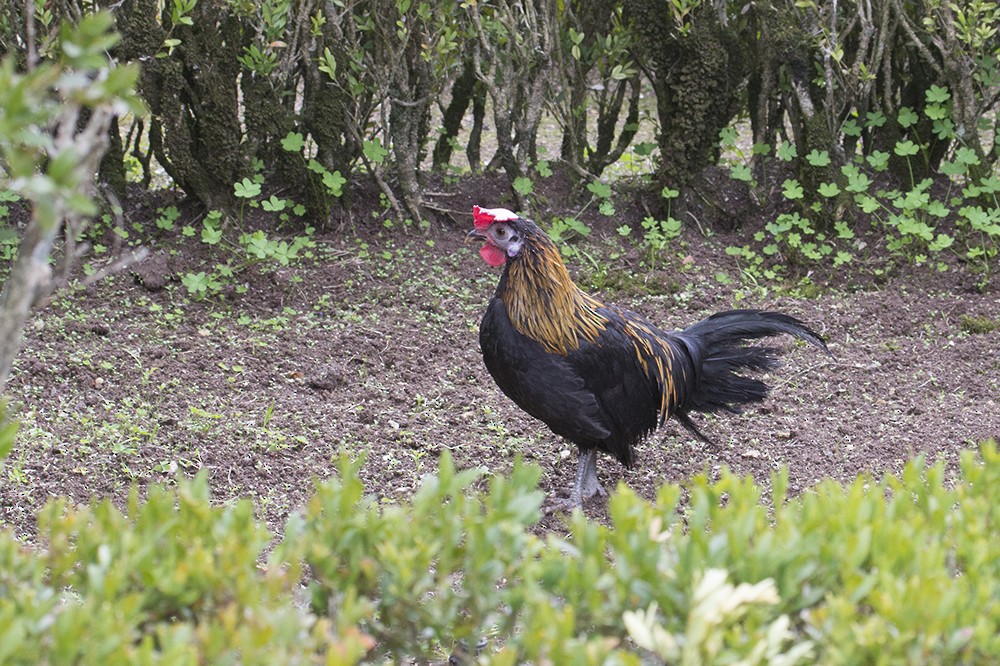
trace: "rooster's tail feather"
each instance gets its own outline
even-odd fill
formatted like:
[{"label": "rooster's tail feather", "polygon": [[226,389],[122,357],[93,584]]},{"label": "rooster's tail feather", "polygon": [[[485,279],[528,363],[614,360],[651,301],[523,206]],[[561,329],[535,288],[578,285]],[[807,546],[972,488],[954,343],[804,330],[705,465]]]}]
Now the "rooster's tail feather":
[{"label": "rooster's tail feather", "polygon": [[773,347],[743,346],[744,342],[784,333],[792,335],[829,352],[823,339],[798,319],[781,313],[758,310],[734,310],[716,314],[683,330],[678,336],[685,344],[697,370],[695,386],[675,415],[682,424],[700,438],[707,441],[686,415],[688,411],[710,412],[723,411],[738,413],[741,405],[762,401],[768,395],[768,387],[761,379],[740,375],[740,371],[770,371],[779,365],[780,350]]}]

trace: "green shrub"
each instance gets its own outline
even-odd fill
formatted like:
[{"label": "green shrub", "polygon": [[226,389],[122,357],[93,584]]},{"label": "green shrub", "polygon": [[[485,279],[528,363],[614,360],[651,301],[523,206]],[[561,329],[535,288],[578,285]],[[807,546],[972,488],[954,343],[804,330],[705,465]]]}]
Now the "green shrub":
[{"label": "green shrub", "polygon": [[[357,474],[361,464],[342,457],[339,477],[322,483],[302,513],[290,519],[283,539],[260,567],[270,538],[246,501],[213,507],[204,476],[179,483],[176,491],[153,487],[143,502],[134,491],[123,511],[104,501],[78,508],[54,499],[40,515],[40,549],[30,552],[8,534],[0,536],[0,663],[377,663],[441,657],[456,644],[490,637],[483,663],[876,664],[991,663],[1000,648],[1000,547],[994,535],[1000,496],[1000,453],[991,442],[962,455],[957,478],[949,479],[943,464],[914,460],[897,476],[859,478],[846,486],[828,480],[794,498],[786,497],[787,473],[775,473],[769,498],[755,482],[724,471],[717,482],[696,475],[685,488],[666,484],[651,503],[621,485],[609,502],[610,525],[595,524],[578,512],[568,519],[567,536],[533,534],[540,504],[537,467],[517,463],[509,477],[492,477],[480,493],[483,473],[477,469],[458,471],[445,453],[437,475],[426,477],[411,503],[393,505],[366,495]],[[299,598],[304,570],[308,601]]]}]

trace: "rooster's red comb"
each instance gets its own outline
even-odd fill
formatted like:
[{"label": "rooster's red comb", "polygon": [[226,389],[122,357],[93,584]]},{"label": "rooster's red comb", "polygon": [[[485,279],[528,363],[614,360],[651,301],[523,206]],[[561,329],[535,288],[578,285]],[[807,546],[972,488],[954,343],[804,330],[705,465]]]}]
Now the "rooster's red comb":
[{"label": "rooster's red comb", "polygon": [[519,218],[515,213],[507,209],[501,208],[482,208],[477,205],[473,205],[474,224],[477,229],[482,229],[487,227],[494,222],[509,221]]}]

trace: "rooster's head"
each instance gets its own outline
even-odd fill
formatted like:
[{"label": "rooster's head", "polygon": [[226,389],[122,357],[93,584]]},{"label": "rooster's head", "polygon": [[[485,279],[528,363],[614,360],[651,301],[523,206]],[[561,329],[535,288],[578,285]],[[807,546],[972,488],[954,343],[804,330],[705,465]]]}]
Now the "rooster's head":
[{"label": "rooster's head", "polygon": [[494,208],[490,209],[474,206],[473,211],[475,228],[468,234],[467,239],[479,238],[485,241],[480,251],[481,256],[490,266],[497,267],[501,266],[510,258],[517,257],[524,246],[527,236],[538,229],[531,221],[503,208]]}]

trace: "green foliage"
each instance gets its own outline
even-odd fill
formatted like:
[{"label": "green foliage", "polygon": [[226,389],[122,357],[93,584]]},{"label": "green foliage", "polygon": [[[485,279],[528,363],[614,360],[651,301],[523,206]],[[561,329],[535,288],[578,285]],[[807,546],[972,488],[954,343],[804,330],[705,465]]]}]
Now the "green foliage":
[{"label": "green foliage", "polygon": [[73,109],[107,107],[119,113],[140,112],[140,106],[132,95],[139,69],[129,66],[110,67],[105,54],[119,39],[110,29],[114,19],[108,12],[86,15],[77,25],[64,24],[60,27],[56,60],[43,62],[23,75],[18,71],[13,58],[5,58],[0,65],[0,89],[4,90],[2,121],[0,126],[0,158],[8,178],[7,187],[35,203],[37,217],[46,228],[58,223],[68,214],[92,215],[96,209],[91,199],[80,192],[92,175],[68,137],[39,131],[39,127],[48,127]]},{"label": "green foliage", "polygon": [[576,237],[585,237],[591,235],[591,230],[589,226],[579,220],[575,217],[562,217],[560,218],[554,218],[546,231],[550,238],[557,244],[561,244]]},{"label": "green foliage", "polygon": [[[233,283],[236,275],[256,264],[265,267],[288,266],[299,260],[315,246],[313,227],[307,227],[302,234],[294,236],[290,241],[272,238],[262,230],[241,233],[238,237],[236,248],[232,248],[232,256],[226,264],[216,263],[212,271],[187,272],[181,279],[182,284],[193,298],[200,300],[220,294],[225,286]],[[219,225],[221,214],[217,211],[205,217],[201,234],[202,242],[209,245],[219,244],[223,238],[223,232]],[[272,207],[272,212],[283,211],[285,206],[272,202],[262,207]],[[242,285],[235,285],[236,293],[245,293],[246,287]]]},{"label": "green foliage", "polygon": [[516,192],[522,196],[526,197],[534,191],[534,185],[531,178],[523,176],[519,176],[513,180],[512,187]]},{"label": "green foliage", "polygon": [[[164,78],[176,66],[189,72],[204,11],[224,33],[233,62],[220,62],[213,72],[232,77],[245,101],[274,95],[234,125],[237,140],[215,154],[235,155],[245,148],[250,159],[264,160],[269,171],[245,175],[247,161],[240,155],[221,183],[182,175],[181,157],[169,138],[201,134],[153,113],[160,136],[151,150],[161,163],[209,207],[233,212],[242,225],[247,206],[280,216],[306,204],[321,218],[341,202],[358,176],[372,176],[395,218],[420,220],[420,178],[434,104],[468,70],[471,80],[468,104],[484,102],[502,112],[493,129],[507,134],[494,162],[510,172],[511,186],[520,200],[535,194],[535,178],[553,173],[537,138],[540,119],[548,113],[564,131],[559,160],[579,167],[577,173],[600,174],[616,161],[620,170],[652,181],[649,172],[669,162],[650,138],[679,132],[672,140],[679,156],[701,164],[701,156],[723,151],[733,177],[750,185],[751,198],[767,204],[780,192],[779,213],[798,216],[799,229],[746,242],[766,268],[837,260],[836,268],[857,258],[856,241],[832,232],[833,225],[854,219],[871,220],[898,261],[940,268],[953,256],[981,274],[984,287],[995,273],[999,235],[996,233],[996,153],[991,106],[974,103],[995,99],[999,68],[993,3],[931,4],[922,15],[905,2],[862,43],[880,43],[903,64],[895,72],[941,71],[948,75],[923,89],[907,90],[910,106],[883,109],[879,100],[863,98],[877,76],[888,77],[886,99],[898,94],[891,74],[872,61],[851,61],[855,41],[837,32],[856,20],[846,7],[824,10],[821,2],[766,3],[772,9],[748,15],[741,11],[727,18],[748,43],[718,43],[707,28],[712,11],[700,0],[669,3],[647,17],[665,17],[667,29],[648,44],[640,37],[648,25],[634,23],[642,2],[591,6],[558,3],[543,17],[537,6],[350,0],[315,7],[287,1],[168,0],[154,35],[157,61],[151,65]],[[712,64],[698,59],[774,46],[758,40],[766,32],[780,37],[779,46],[815,65],[811,92],[817,126],[823,131],[800,127],[809,113],[792,114],[797,97],[790,88],[792,73],[782,68],[768,74],[778,88],[763,93],[788,102],[761,115],[759,106],[751,125],[777,121],[775,127],[753,127],[753,143],[735,126],[725,127],[712,144],[685,147],[695,132],[658,127],[650,103],[640,104],[641,72],[660,59],[684,63],[661,74],[699,79]],[[678,227],[669,214],[657,225],[649,220],[642,248],[650,251],[649,266]],[[22,102],[17,86],[3,86],[19,111],[10,115],[26,128],[47,124],[30,116],[47,105]],[[586,183],[596,208],[606,217],[617,213],[609,182]],[[706,109],[745,119],[753,102],[738,95],[724,103],[709,98]],[[54,61],[93,58],[97,50],[61,48],[55,38],[39,48]],[[116,68],[102,85],[116,91],[135,84],[135,68]],[[36,7],[36,22],[53,26],[63,8]],[[920,58],[959,59],[961,67],[922,61],[919,68],[910,42],[921,42]],[[652,93],[681,90],[665,80],[653,81]],[[952,77],[970,67],[969,86],[958,86]],[[760,16],[782,16],[782,21],[762,31]],[[295,258],[255,247],[250,256]],[[731,77],[757,76],[728,62]],[[905,182],[896,194],[885,184],[890,175]],[[128,155],[148,172],[149,154]],[[203,109],[183,107],[195,127]],[[910,26],[905,40],[885,26]],[[173,220],[156,217],[156,226],[171,232]],[[10,243],[0,234],[0,254],[11,254]],[[682,108],[696,105],[684,95],[675,96]],[[143,35],[126,35],[130,52]],[[447,139],[460,147],[463,129]],[[786,58],[762,57],[760,63],[784,62]],[[76,32],[93,32],[92,18]],[[152,53],[136,55],[149,68]],[[948,176],[947,193],[935,189]],[[54,174],[66,173],[53,158]],[[121,21],[136,30],[142,21]]]},{"label": "green foliage", "polygon": [[[680,235],[681,227],[681,222],[669,214],[670,205],[675,198],[679,196],[679,191],[665,186],[661,191],[662,198],[666,201],[668,213],[666,219],[657,219],[651,216],[647,216],[640,222],[644,232],[642,238],[643,243],[648,254],[648,263],[650,270],[655,270],[657,257],[670,243]],[[628,235],[628,227],[618,229],[618,233],[623,236]]]},{"label": "green foliage", "polygon": [[375,139],[363,141],[363,153],[371,164],[377,166],[383,164],[389,151],[383,147],[380,138],[373,138]]},{"label": "green foliage", "polygon": [[437,645],[464,639],[476,640],[482,631],[510,633],[517,608],[504,605],[511,597],[507,590],[522,578],[521,567],[541,545],[526,531],[538,518],[542,496],[536,487],[540,470],[517,462],[509,478],[493,477],[485,497],[470,496],[469,487],[484,474],[479,468],[457,471],[446,452],[441,459],[438,474],[424,479],[410,506],[380,506],[364,493],[356,474],[361,463],[340,459],[340,479],[322,484],[301,518],[289,523],[281,553],[285,559],[303,558],[315,577],[309,589],[312,610],[332,620],[340,633],[357,624],[377,640],[380,649],[397,654],[431,654]]},{"label": "green foliage", "polygon": [[106,501],[82,507],[72,506],[63,500],[50,501],[39,517],[39,533],[46,550],[36,555],[25,550],[8,534],[0,535],[0,627],[0,661],[7,663],[244,663],[288,663],[305,658],[314,661],[326,649],[360,655],[357,638],[340,639],[329,634],[329,623],[317,621],[288,600],[297,582],[297,566],[262,569],[257,566],[271,538],[255,518],[249,500],[215,507],[209,501],[205,475],[179,484],[176,492],[153,486],[143,502],[134,490],[123,512]]},{"label": "green foliage", "polygon": [[[982,161],[973,149],[963,145],[955,149],[952,159],[942,162],[940,176],[916,179],[915,174],[926,170],[931,144],[901,137],[889,151],[858,152],[832,172],[833,161],[829,152],[814,149],[805,156],[803,169],[806,179],[787,178],[781,185],[781,195],[795,210],[780,214],[753,238],[758,245],[731,246],[729,253],[742,259],[741,267],[750,278],[774,278],[777,266],[831,262],[836,269],[855,260],[855,226],[848,225],[847,219],[866,219],[886,237],[886,247],[894,258],[910,263],[929,264],[940,270],[946,270],[945,254],[957,254],[982,275],[983,286],[989,282],[1000,246],[1000,206],[997,199],[1000,183],[996,176],[982,177],[975,174]],[[948,89],[933,85],[926,93],[927,103],[920,113],[908,107],[901,108],[894,120],[876,112],[869,113],[864,125],[878,128],[893,120],[901,127],[911,127],[923,121],[937,123],[935,132],[943,136],[951,96]],[[894,158],[900,160],[907,170],[900,175],[907,186],[901,189],[879,188]],[[730,166],[732,177],[758,188],[748,162],[737,161]],[[736,129],[730,128],[719,137],[723,145],[731,148],[741,161],[747,159],[738,148]],[[780,159],[793,159],[793,154],[783,142],[775,151]],[[829,176],[840,176],[835,180],[823,180]]]},{"label": "green foliage", "polygon": [[[282,540],[265,559],[270,540],[248,501],[212,505],[205,476],[179,482],[175,490],[151,486],[145,501],[133,490],[123,510],[106,501],[79,506],[52,499],[39,516],[39,550],[27,551],[10,534],[0,534],[0,656],[4,663],[195,663],[375,663],[425,660],[487,635],[486,663],[648,663],[650,658],[681,664],[989,663],[1000,648],[998,547],[993,530],[1000,499],[1000,454],[992,442],[962,455],[956,478],[918,458],[880,481],[863,476],[845,486],[828,480],[791,499],[786,471],[774,474],[769,495],[751,481],[723,470],[717,482],[697,475],[683,487],[665,484],[649,503],[622,484],[609,500],[609,524],[592,523],[578,511],[568,518],[565,535],[535,536],[541,501],[538,468],[517,461],[509,475],[485,478],[481,469],[458,470],[447,453],[408,503],[380,502],[366,493],[357,476],[363,461],[340,456],[338,476],[320,483],[302,512],[289,519]],[[309,572],[303,605],[299,586],[304,566]]]},{"label": "green foliage", "polygon": [[175,223],[181,214],[175,205],[171,205],[157,210],[159,214],[155,222],[157,228],[166,231],[174,230]]},{"label": "green foliage", "polygon": [[0,189],[0,262],[4,262],[0,268],[0,278],[6,279],[6,272],[16,255],[19,242],[19,236],[15,228],[8,221],[10,210],[6,204],[19,201],[20,197],[14,192],[8,189]]},{"label": "green foliage", "polygon": [[[227,285],[233,283],[235,276],[252,266],[267,268],[277,266],[288,266],[311,254],[311,249],[315,247],[314,234],[316,228],[308,226],[302,232],[288,239],[277,239],[260,229],[252,232],[242,231],[233,243],[224,243],[223,215],[222,211],[214,210],[207,213],[202,223],[200,238],[203,243],[210,246],[220,245],[231,254],[226,263],[214,263],[214,270],[191,271],[182,276],[181,283],[195,300],[200,300],[219,295]],[[290,200],[272,195],[266,199],[260,199],[261,185],[249,179],[234,184],[234,190],[240,198],[278,218],[277,227],[289,219],[290,213],[300,217],[305,214],[305,207]],[[168,220],[170,230],[178,214],[175,208],[164,210],[162,217]],[[181,230],[182,236],[193,236],[197,232],[193,226],[186,226]],[[235,285],[236,293],[243,293],[247,288],[243,285]],[[157,225],[163,227],[158,219]]]},{"label": "green foliage", "polygon": [[[332,201],[338,199],[344,195],[344,187],[348,182],[338,169],[331,171],[318,160],[309,156],[315,152],[315,147],[305,140],[302,134],[297,132],[289,132],[280,142],[282,147],[285,151],[300,156],[302,161],[308,171],[316,176],[320,181],[319,196],[328,208]],[[315,179],[311,179],[312,184],[316,186]]]}]

